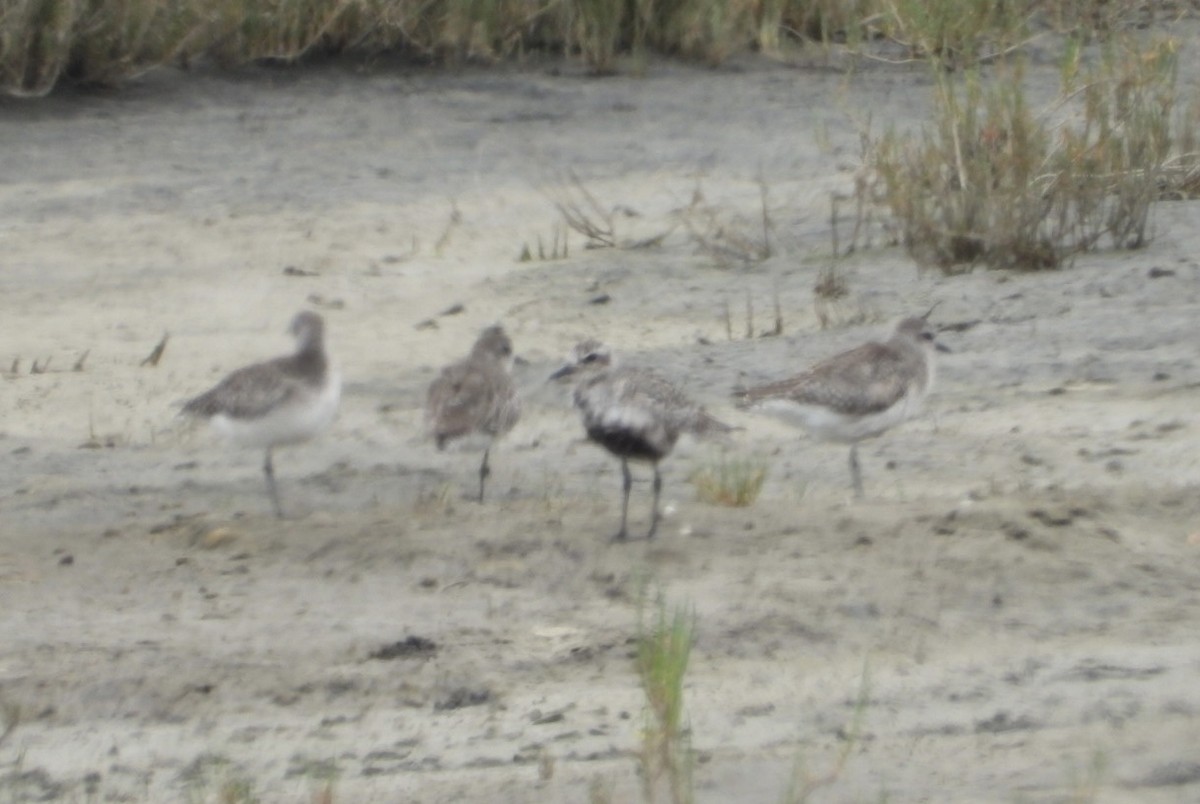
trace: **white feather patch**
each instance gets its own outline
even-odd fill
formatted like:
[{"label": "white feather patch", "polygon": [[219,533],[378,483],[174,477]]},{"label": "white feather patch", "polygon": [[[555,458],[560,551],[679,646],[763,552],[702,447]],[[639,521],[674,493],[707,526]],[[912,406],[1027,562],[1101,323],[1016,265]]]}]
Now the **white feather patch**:
[{"label": "white feather patch", "polygon": [[211,425],[217,433],[234,444],[246,447],[264,448],[299,443],[310,439],[330,425],[337,412],[341,390],[340,374],[331,366],[324,385],[318,392],[291,400],[255,419],[236,419],[220,413],[211,417]]}]

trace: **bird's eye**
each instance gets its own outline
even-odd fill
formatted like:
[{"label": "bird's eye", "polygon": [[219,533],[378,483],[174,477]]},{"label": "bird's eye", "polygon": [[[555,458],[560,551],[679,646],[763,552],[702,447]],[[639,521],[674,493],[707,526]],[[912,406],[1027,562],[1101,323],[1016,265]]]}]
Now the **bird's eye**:
[{"label": "bird's eye", "polygon": [[933,341],[935,338],[935,334],[931,332],[926,331],[921,333],[921,338],[927,341]]},{"label": "bird's eye", "polygon": [[582,359],[581,363],[594,363],[600,357],[595,353],[589,353]]}]

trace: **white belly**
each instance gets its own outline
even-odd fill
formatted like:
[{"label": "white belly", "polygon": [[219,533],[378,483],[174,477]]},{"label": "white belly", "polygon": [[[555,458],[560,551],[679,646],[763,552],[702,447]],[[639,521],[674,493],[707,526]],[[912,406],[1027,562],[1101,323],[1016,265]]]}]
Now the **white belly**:
[{"label": "white belly", "polygon": [[221,413],[214,415],[210,421],[214,430],[224,438],[237,445],[264,449],[307,441],[327,428],[335,417],[340,400],[341,386],[340,376],[336,370],[331,370],[326,384],[320,391],[301,398],[294,399],[260,417],[252,419],[236,419]]},{"label": "white belly", "polygon": [[860,416],[847,415],[822,406],[799,404],[788,400],[774,399],[764,400],[755,407],[794,426],[804,427],[817,440],[851,443],[879,435],[894,426],[912,417],[920,410],[923,395],[910,393],[885,410]]}]

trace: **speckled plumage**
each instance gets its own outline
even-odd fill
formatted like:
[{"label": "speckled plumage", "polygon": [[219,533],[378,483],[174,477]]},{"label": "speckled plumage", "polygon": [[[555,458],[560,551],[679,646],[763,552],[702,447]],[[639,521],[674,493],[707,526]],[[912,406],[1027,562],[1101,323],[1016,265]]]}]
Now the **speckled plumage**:
[{"label": "speckled plumage", "polygon": [[302,311],[294,317],[290,329],[298,344],[293,354],[236,369],[211,389],[183,404],[182,413],[209,420],[219,433],[235,444],[266,449],[264,470],[272,503],[278,516],[283,516],[274,482],[272,451],[275,447],[303,442],[325,429],[335,416],[340,399],[341,381],[325,351],[323,319],[313,311]]},{"label": "speckled plumage", "polygon": [[[427,425],[439,448],[443,448],[449,441],[475,432],[493,440],[507,434],[519,420],[521,411],[520,399],[511,376],[513,349],[511,340],[501,326],[490,326],[481,333],[467,357],[444,368],[428,389],[426,404]],[[488,465],[490,446],[485,450],[480,472],[479,500],[483,501],[485,480],[490,472]]]},{"label": "speckled plumage", "polygon": [[856,449],[859,441],[882,433],[919,412],[935,378],[934,333],[923,316],[900,321],[889,341],[871,342],[832,357],[793,377],[740,391],[736,395],[743,406],[760,409],[802,426],[818,439],[851,444],[850,466],[856,493],[861,495],[862,489]]},{"label": "speckled plumage", "polygon": [[[729,429],[710,416],[677,387],[664,378],[650,371],[623,367],[615,367],[596,372],[581,379],[574,390],[573,399],[583,418],[583,423],[591,438],[606,447],[618,457],[658,461],[670,453],[681,434],[686,432],[698,435]],[[622,442],[631,446],[622,448]]]},{"label": "speckled plumage", "polygon": [[909,318],[899,324],[891,339],[885,343],[871,342],[832,357],[793,377],[748,389],[740,393],[742,400],[750,406],[769,399],[783,399],[800,404],[820,405],[845,416],[862,416],[883,411],[895,405],[908,395],[924,395],[932,381],[933,365],[928,352],[922,345],[923,319]]},{"label": "speckled plumage", "polygon": [[648,370],[617,366],[609,349],[602,343],[589,339],[575,346],[564,365],[552,378],[577,377],[572,401],[580,411],[589,440],[600,445],[622,461],[624,488],[621,528],[615,538],[626,539],[626,519],[631,478],[628,466],[628,460],[649,461],[654,467],[654,505],[648,539],[654,535],[659,520],[658,505],[661,483],[658,462],[669,454],[682,434],[704,435],[729,432],[731,428],[712,417],[670,381]]}]

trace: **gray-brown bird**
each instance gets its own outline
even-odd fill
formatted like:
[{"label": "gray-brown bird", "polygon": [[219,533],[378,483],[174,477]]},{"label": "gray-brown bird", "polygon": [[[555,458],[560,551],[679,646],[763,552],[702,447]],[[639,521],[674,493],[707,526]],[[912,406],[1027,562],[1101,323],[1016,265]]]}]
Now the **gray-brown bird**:
[{"label": "gray-brown bird", "polygon": [[307,441],[328,427],[337,413],[341,390],[340,376],[324,349],[324,320],[316,312],[302,311],[293,318],[290,329],[298,344],[293,354],[241,368],[229,374],[210,390],[184,403],[181,413],[208,419],[215,430],[233,444],[266,449],[263,472],[275,516],[283,518],[274,476],[273,451],[276,447]]},{"label": "gray-brown bird", "polygon": [[427,393],[426,418],[428,427],[440,450],[452,440],[472,434],[481,434],[488,439],[479,471],[479,503],[484,501],[486,479],[490,475],[489,456],[491,447],[496,439],[508,433],[520,419],[521,405],[511,374],[514,358],[512,341],[500,325],[484,329],[467,357],[444,368],[431,385]]},{"label": "gray-brown bird", "polygon": [[802,373],[783,380],[734,392],[741,406],[770,413],[789,423],[803,427],[818,440],[851,444],[849,463],[855,496],[863,497],[863,486],[857,452],[858,441],[877,436],[918,413],[935,380],[935,349],[946,349],[937,344],[934,331],[927,322],[928,312],[925,316],[906,318],[897,325],[892,336],[885,342],[870,342],[825,360]]}]

